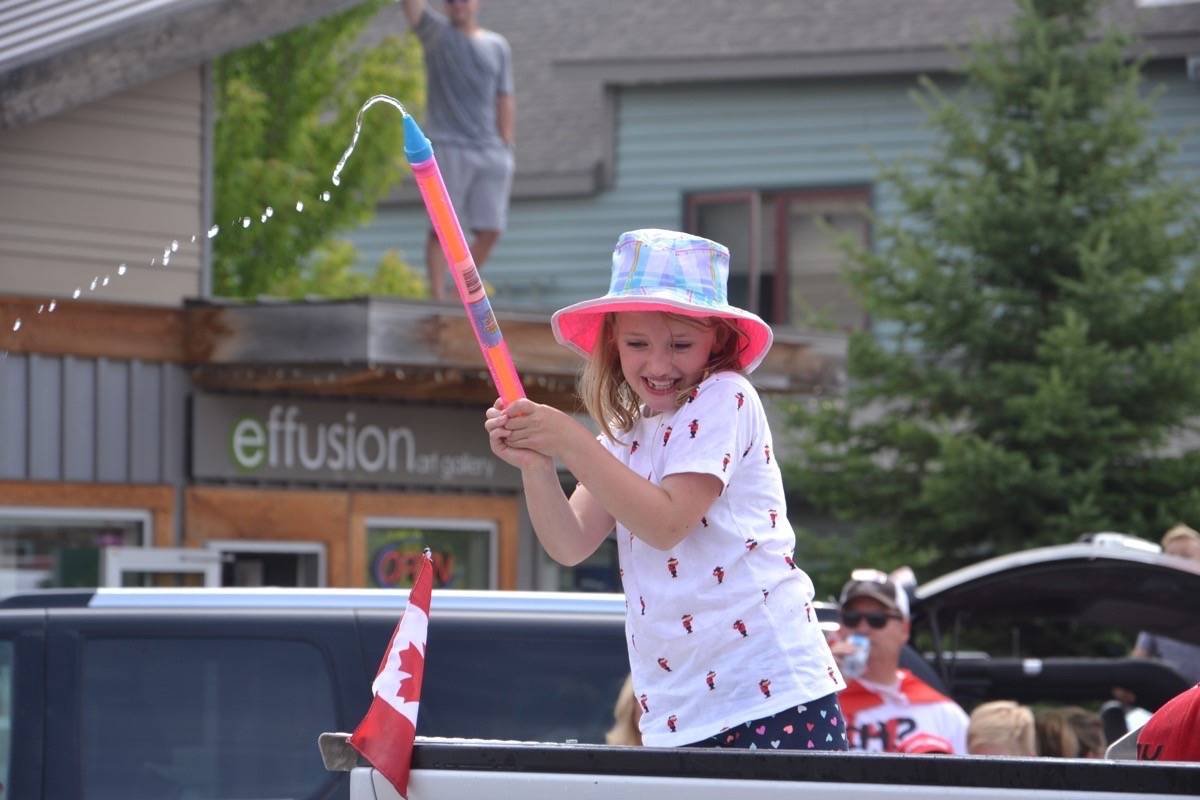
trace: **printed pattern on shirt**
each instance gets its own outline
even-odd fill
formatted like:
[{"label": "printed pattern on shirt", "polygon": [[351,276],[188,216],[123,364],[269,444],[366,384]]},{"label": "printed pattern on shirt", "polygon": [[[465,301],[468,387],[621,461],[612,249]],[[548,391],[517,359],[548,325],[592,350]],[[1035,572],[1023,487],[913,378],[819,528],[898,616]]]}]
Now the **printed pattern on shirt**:
[{"label": "printed pattern on shirt", "polygon": [[769,427],[757,393],[742,375],[721,372],[705,380],[676,412],[642,419],[617,442],[600,439],[615,457],[657,485],[674,473],[710,474],[722,482],[722,491],[689,536],[668,551],[656,550],[618,524],[617,538],[623,584],[627,598],[627,627],[634,684],[643,707],[643,741],[650,746],[681,745],[838,691],[844,686],[814,617],[804,614],[812,599],[812,581],[794,562],[795,537],[787,521],[781,474],[772,453]]}]

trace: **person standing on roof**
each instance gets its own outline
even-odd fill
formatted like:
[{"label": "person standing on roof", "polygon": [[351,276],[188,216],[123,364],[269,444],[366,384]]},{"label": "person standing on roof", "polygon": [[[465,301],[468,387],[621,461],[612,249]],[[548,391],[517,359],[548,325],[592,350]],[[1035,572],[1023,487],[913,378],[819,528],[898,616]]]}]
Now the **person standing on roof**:
[{"label": "person standing on roof", "polygon": [[[434,147],[443,180],[463,227],[473,233],[470,248],[476,267],[482,269],[505,228],[514,170],[515,121],[516,117],[510,43],[501,35],[478,26],[479,0],[444,0],[444,15],[428,7],[426,0],[402,0],[406,18],[422,44],[426,73],[427,118],[424,128]],[[427,234],[425,253],[431,297],[438,301],[445,299],[446,262],[433,228]]]},{"label": "person standing on roof", "polygon": [[907,592],[880,570],[854,570],[841,592],[841,625],[845,633],[865,635],[869,642],[869,654],[862,674],[852,679],[839,697],[846,719],[850,749],[867,751],[967,753],[968,716],[961,707],[907,670],[899,669],[900,655],[910,635],[909,602]]}]

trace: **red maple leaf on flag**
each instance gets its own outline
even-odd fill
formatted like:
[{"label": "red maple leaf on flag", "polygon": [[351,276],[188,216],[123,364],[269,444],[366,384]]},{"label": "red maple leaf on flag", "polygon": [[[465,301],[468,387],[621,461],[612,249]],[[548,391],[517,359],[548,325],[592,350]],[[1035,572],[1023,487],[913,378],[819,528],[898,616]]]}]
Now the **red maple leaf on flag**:
[{"label": "red maple leaf on flag", "polygon": [[408,675],[400,683],[396,696],[406,702],[419,702],[423,675],[424,657],[414,642],[410,642],[408,648],[400,653],[399,664],[399,670]]},{"label": "red maple leaf on flag", "polygon": [[369,761],[393,786],[401,796],[407,797],[420,694],[423,678],[424,658],[432,584],[432,563],[428,549],[406,606],[389,643],[372,686],[374,696],[368,711],[349,739],[349,744]]}]

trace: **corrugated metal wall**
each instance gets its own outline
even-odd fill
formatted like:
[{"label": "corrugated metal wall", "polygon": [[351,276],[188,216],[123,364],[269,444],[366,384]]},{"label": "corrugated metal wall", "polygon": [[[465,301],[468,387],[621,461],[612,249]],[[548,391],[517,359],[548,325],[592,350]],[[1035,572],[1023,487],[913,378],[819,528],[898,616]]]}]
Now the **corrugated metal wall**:
[{"label": "corrugated metal wall", "polygon": [[[202,85],[200,68],[193,68],[29,125],[0,131],[0,292],[68,298],[77,286],[91,298],[172,305],[201,293],[200,250],[206,240],[202,235]],[[181,245],[166,267],[161,266],[162,251],[177,239]],[[89,292],[93,277],[111,275],[109,285]],[[130,269],[118,279],[117,268],[124,261]]]},{"label": "corrugated metal wall", "polygon": [[185,455],[187,378],[181,366],[151,362],[14,354],[0,358],[0,480],[18,480],[164,484],[183,485]]},{"label": "corrugated metal wall", "polygon": [[[793,188],[874,182],[877,172],[871,154],[885,162],[928,153],[933,141],[922,112],[910,97],[913,81],[883,78],[817,82],[766,82],[642,88],[621,91],[618,115],[616,176],[614,189],[592,198],[513,202],[508,229],[483,274],[498,289],[497,304],[528,304],[550,309],[601,293],[608,285],[610,249],[621,231],[637,227],[682,227],[683,198],[686,192],[732,188]],[[1171,167],[1200,179],[1200,139],[1193,130],[1200,124],[1200,84],[1187,80],[1182,62],[1154,67],[1148,77],[1166,88],[1158,103],[1154,131],[1179,138],[1193,129]],[[414,267],[423,264],[423,238],[427,222],[422,208],[383,209],[374,223],[352,237],[372,265],[387,248],[398,248]],[[882,189],[875,195],[876,210],[886,217],[898,213],[895,199]]]}]

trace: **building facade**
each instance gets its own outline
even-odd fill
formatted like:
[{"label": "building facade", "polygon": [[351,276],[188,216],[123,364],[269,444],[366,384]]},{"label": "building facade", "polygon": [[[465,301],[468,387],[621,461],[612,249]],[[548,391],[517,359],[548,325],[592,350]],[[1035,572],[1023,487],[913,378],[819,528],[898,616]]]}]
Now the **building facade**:
[{"label": "building facade", "polygon": [[[489,0],[481,5],[481,21],[508,37],[513,47],[518,114],[517,171],[509,224],[483,273],[501,299],[551,309],[594,295],[608,284],[608,254],[621,231],[639,227],[666,227],[706,234],[730,246],[734,257],[733,296],[779,326],[804,328],[814,320],[844,329],[861,326],[862,316],[845,291],[831,237],[850,232],[869,243],[871,234],[863,209],[891,221],[899,214],[897,199],[878,179],[880,164],[902,163],[930,155],[936,140],[912,94],[925,75],[953,94],[964,49],[974,34],[1004,31],[1017,4],[992,0],[907,0],[882,5],[872,0],[746,4],[665,0],[651,4],[628,0],[597,4],[543,0]],[[1105,2],[1100,21],[1138,36],[1137,54],[1147,58],[1145,87],[1160,88],[1151,132],[1179,140],[1180,149],[1168,166],[1181,177],[1200,176],[1200,3]],[[371,264],[388,248],[397,248],[413,263],[420,262],[426,221],[411,188],[401,186],[372,223],[353,238]],[[377,19],[380,30],[403,30],[398,10]]]}]

